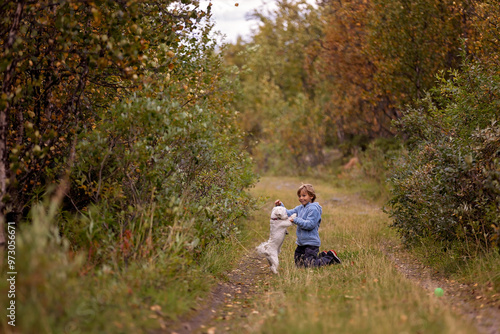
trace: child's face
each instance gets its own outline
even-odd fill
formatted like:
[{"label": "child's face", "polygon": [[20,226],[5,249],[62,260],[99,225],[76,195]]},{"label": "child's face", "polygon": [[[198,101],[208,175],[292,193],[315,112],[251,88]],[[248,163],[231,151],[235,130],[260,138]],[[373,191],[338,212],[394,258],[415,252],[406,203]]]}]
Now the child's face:
[{"label": "child's face", "polygon": [[299,202],[303,205],[305,205],[312,202],[313,197],[308,194],[306,190],[302,190],[299,196]]}]

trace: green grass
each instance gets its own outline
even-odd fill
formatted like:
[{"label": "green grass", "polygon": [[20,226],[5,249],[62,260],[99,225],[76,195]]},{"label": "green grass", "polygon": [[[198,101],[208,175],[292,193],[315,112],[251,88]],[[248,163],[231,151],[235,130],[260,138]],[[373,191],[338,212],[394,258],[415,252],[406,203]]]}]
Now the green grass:
[{"label": "green grass", "polygon": [[500,253],[497,251],[486,253],[478,251],[472,256],[464,256],[463,245],[461,244],[454,246],[445,246],[437,244],[431,240],[423,240],[420,244],[413,247],[411,251],[422,260],[425,264],[430,266],[442,275],[451,279],[459,281],[463,283],[475,285],[477,290],[484,296],[492,295],[500,293]]},{"label": "green grass", "polygon": [[395,239],[394,232],[388,229],[389,219],[378,207],[358,196],[355,192],[367,190],[362,187],[347,189],[333,187],[321,180],[292,178],[263,178],[254,190],[257,195],[267,195],[270,199],[267,206],[256,212],[251,225],[256,226],[255,221],[263,222],[257,231],[264,235],[268,229],[267,218],[273,201],[279,197],[289,209],[297,205],[296,190],[301,182],[314,184],[318,197],[317,201],[323,206],[323,221],[320,230],[322,249],[335,249],[343,261],[342,265],[311,269],[296,269],[293,262],[293,254],[295,237],[293,231],[286,240],[280,256],[280,274],[271,278],[271,285],[264,297],[255,301],[259,314],[250,316],[246,325],[251,328],[250,332],[277,333],[477,333],[473,327],[448,309],[437,297],[408,280],[394,268],[394,264],[380,251],[381,242],[388,238]]},{"label": "green grass", "polygon": [[482,256],[472,261],[470,261],[465,264],[454,277],[464,280],[470,283],[479,284],[481,293],[488,295],[500,293],[500,254],[497,252],[493,252]]},{"label": "green grass", "polygon": [[[69,251],[68,243],[61,239],[57,230],[52,227],[50,218],[40,209],[34,216],[32,225],[26,225],[16,233],[16,269],[18,273],[16,280],[16,328],[7,324],[8,317],[0,317],[0,332],[7,333],[147,333],[155,329],[165,328],[181,316],[188,313],[197,306],[201,298],[207,296],[212,287],[232,265],[233,261],[240,257],[240,253],[233,251],[234,242],[229,239],[215,247],[209,248],[201,257],[200,261],[203,265],[157,249],[153,252],[154,256],[131,262],[128,266],[105,265],[88,269],[84,254],[75,254]],[[4,277],[0,282],[0,305],[5,306],[9,301],[7,297],[8,283]],[[2,277],[8,271],[3,262]]]}]

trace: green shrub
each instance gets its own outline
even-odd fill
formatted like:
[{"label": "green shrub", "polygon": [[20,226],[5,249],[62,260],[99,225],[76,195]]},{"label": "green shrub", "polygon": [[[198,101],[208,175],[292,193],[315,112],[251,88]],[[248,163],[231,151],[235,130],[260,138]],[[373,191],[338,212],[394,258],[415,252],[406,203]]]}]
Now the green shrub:
[{"label": "green shrub", "polygon": [[424,237],[446,243],[460,242],[463,246],[463,251],[470,255],[475,254],[480,250],[486,250],[498,247],[499,243],[500,209],[500,127],[498,123],[500,100],[500,79],[495,70],[475,64],[465,63],[462,73],[454,73],[451,79],[445,80],[414,108],[408,109],[398,124],[403,133],[408,139],[408,154],[401,157],[390,179],[392,186],[392,197],[389,202],[389,211],[394,219],[393,226],[400,232],[406,243],[410,244]]},{"label": "green shrub", "polygon": [[[17,328],[23,332],[57,333],[62,332],[104,332],[108,333],[143,332],[158,328],[194,307],[198,297],[206,293],[213,282],[212,276],[231,265],[226,254],[231,252],[228,241],[238,232],[239,218],[247,212],[253,201],[246,191],[255,180],[250,159],[241,153],[239,132],[233,125],[233,116],[223,108],[216,110],[211,101],[182,105],[171,99],[155,99],[137,95],[111,107],[94,128],[82,134],[76,149],[75,163],[71,176],[71,188],[61,209],[58,201],[49,202],[50,212],[46,213],[41,205],[35,205],[30,216],[31,224],[25,224],[19,235],[19,271],[23,274],[16,286],[20,307],[18,315],[22,321]],[[151,316],[160,310],[160,320],[152,322]],[[0,327],[10,330],[4,318]],[[4,306],[7,293],[3,293],[0,302]],[[0,290],[6,292],[6,280]],[[76,206],[79,212],[69,211]]]},{"label": "green shrub", "polygon": [[[83,218],[63,230],[66,236],[75,235],[74,244],[93,248],[99,257],[127,260],[131,257],[135,258],[146,251],[148,246],[157,245],[176,253],[190,252],[211,242],[227,237],[235,230],[237,221],[249,207],[251,200],[244,190],[254,181],[249,158],[240,152],[238,134],[231,126],[232,119],[218,112],[211,111],[208,104],[198,104],[183,107],[176,102],[168,99],[155,99],[136,96],[125,102],[116,105],[107,112],[106,119],[101,122],[81,140],[77,148],[77,161],[73,177],[74,190],[70,196],[77,207],[82,208]],[[88,238],[82,238],[82,231]]]}]

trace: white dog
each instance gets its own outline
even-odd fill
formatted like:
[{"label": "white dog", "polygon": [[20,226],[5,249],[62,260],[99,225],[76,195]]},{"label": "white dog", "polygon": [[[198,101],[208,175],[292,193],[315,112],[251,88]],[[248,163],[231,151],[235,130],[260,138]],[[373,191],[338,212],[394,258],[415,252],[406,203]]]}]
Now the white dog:
[{"label": "white dog", "polygon": [[277,206],[272,209],[270,224],[270,236],[268,241],[260,244],[256,249],[258,253],[266,257],[271,267],[272,272],[276,274],[278,273],[277,269],[279,264],[278,255],[280,252],[287,230],[286,232],[287,227],[292,225],[291,219],[296,217],[296,213],[289,217],[287,216],[286,209],[281,206]]}]

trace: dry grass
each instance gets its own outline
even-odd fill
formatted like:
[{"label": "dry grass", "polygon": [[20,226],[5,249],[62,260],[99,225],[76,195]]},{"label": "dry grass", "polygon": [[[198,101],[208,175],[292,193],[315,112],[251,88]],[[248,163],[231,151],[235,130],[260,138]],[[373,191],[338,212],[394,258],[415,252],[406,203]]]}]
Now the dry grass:
[{"label": "dry grass", "polygon": [[249,223],[256,236],[255,244],[268,234],[268,215],[275,199],[281,199],[289,209],[297,205],[296,190],[301,182],[314,184],[318,197],[317,201],[323,208],[323,220],[320,230],[322,249],[335,249],[344,264],[314,269],[296,269],[293,262],[295,236],[293,228],[289,229],[290,234],[285,241],[280,258],[280,274],[271,278],[270,285],[262,285],[264,297],[256,301],[256,308],[259,313],[249,317],[242,326],[249,332],[280,333],[457,333],[476,333],[475,328],[450,311],[438,298],[410,282],[394,268],[394,264],[379,251],[382,240],[395,237],[388,228],[389,218],[379,208],[357,196],[355,189],[341,189],[332,187],[324,181],[292,178],[263,178],[254,191],[256,195],[269,198]]}]

